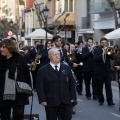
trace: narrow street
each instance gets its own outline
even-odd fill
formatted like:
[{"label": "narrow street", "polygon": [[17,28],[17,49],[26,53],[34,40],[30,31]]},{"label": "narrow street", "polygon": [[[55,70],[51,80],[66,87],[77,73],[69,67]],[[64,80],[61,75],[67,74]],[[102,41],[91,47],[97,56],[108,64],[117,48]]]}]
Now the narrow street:
[{"label": "narrow street", "polygon": [[[71,120],[120,120],[119,102],[119,91],[117,86],[112,86],[113,90],[113,96],[115,105],[114,107],[110,107],[108,106],[106,101],[105,101],[103,106],[99,106],[97,101],[90,99],[92,100],[87,100],[85,96],[85,91],[83,91],[83,95],[82,96],[78,96],[78,104],[75,106],[74,111],[76,111],[76,113],[77,114],[73,115],[73,119]],[[45,114],[44,107],[42,107],[42,106],[38,104],[38,101],[36,92],[34,92],[34,101],[33,110],[33,114],[39,114],[40,120],[46,120]],[[30,109],[30,105],[28,106],[26,106],[25,112],[26,114],[29,113]],[[104,90],[104,94],[105,96],[105,92]]]}]

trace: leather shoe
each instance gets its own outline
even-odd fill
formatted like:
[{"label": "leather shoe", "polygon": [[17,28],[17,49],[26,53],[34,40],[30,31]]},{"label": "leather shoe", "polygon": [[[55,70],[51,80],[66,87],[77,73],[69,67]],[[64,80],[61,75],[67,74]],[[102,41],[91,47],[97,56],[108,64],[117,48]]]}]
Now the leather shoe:
[{"label": "leather shoe", "polygon": [[116,104],[112,102],[109,102],[108,105],[110,106],[114,106]]},{"label": "leather shoe", "polygon": [[72,115],[76,114],[76,112],[74,111],[72,111]]},{"label": "leather shoe", "polygon": [[78,92],[78,95],[82,95],[82,92]]},{"label": "leather shoe", "polygon": [[102,106],[103,104],[103,102],[99,102],[99,105]]},{"label": "leather shoe", "polygon": [[91,100],[91,97],[87,97],[88,100]]},{"label": "leather shoe", "polygon": [[98,97],[94,96],[93,95],[93,100],[98,100]]}]

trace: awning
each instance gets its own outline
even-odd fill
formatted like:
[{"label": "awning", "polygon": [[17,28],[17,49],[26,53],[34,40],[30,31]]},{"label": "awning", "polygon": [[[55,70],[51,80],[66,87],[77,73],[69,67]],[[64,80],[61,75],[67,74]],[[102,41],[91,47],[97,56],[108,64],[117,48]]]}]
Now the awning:
[{"label": "awning", "polygon": [[[46,31],[43,29],[36,29],[35,31],[31,33],[27,36],[26,35],[25,39],[46,39]],[[53,37],[54,36],[49,33],[47,33],[47,39],[52,39]]]},{"label": "awning", "polygon": [[109,33],[104,36],[105,37],[108,39],[116,39],[120,38],[120,28],[117,29]]}]

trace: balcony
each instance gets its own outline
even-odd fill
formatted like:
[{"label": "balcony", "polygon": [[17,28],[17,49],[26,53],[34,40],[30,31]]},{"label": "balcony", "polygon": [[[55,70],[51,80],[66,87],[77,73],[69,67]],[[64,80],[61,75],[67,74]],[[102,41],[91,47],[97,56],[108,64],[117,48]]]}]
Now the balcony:
[{"label": "balcony", "polygon": [[99,14],[105,12],[110,12],[111,11],[111,7],[110,6],[107,2],[106,0],[102,1],[104,0],[101,1],[101,0],[98,2],[91,2],[90,5],[90,13],[93,14]]},{"label": "balcony", "polygon": [[82,29],[87,29],[91,28],[91,25],[90,20],[91,22],[90,17],[82,17],[82,21],[81,26]]}]

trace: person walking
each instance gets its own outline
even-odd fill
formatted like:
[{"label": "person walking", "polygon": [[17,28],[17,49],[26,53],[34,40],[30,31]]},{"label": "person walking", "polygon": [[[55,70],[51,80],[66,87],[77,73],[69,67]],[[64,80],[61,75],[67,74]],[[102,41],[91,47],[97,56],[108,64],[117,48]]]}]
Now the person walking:
[{"label": "person walking", "polygon": [[39,70],[37,74],[36,86],[37,90],[38,98],[40,104],[45,107],[46,115],[46,119],[49,120],[71,120],[72,118],[72,108],[71,104],[76,100],[76,98],[75,81],[72,75],[71,68],[63,63],[60,63],[60,53],[57,48],[53,48],[49,50],[48,54],[50,61],[51,62],[47,64],[40,69]]},{"label": "person walking", "polygon": [[[26,60],[23,56],[19,54],[18,49],[16,45],[12,40],[8,39],[4,39],[0,44],[0,47],[1,55],[4,56],[4,61],[0,62],[0,97],[1,115],[1,120],[23,120],[24,115],[24,111],[25,105],[29,104],[28,97],[28,95],[27,94],[19,93],[18,92],[16,88],[15,80],[16,81],[24,82],[26,83],[30,85],[31,85],[31,80],[30,76],[29,71]],[[11,109],[13,109],[13,118],[11,118]]]}]

